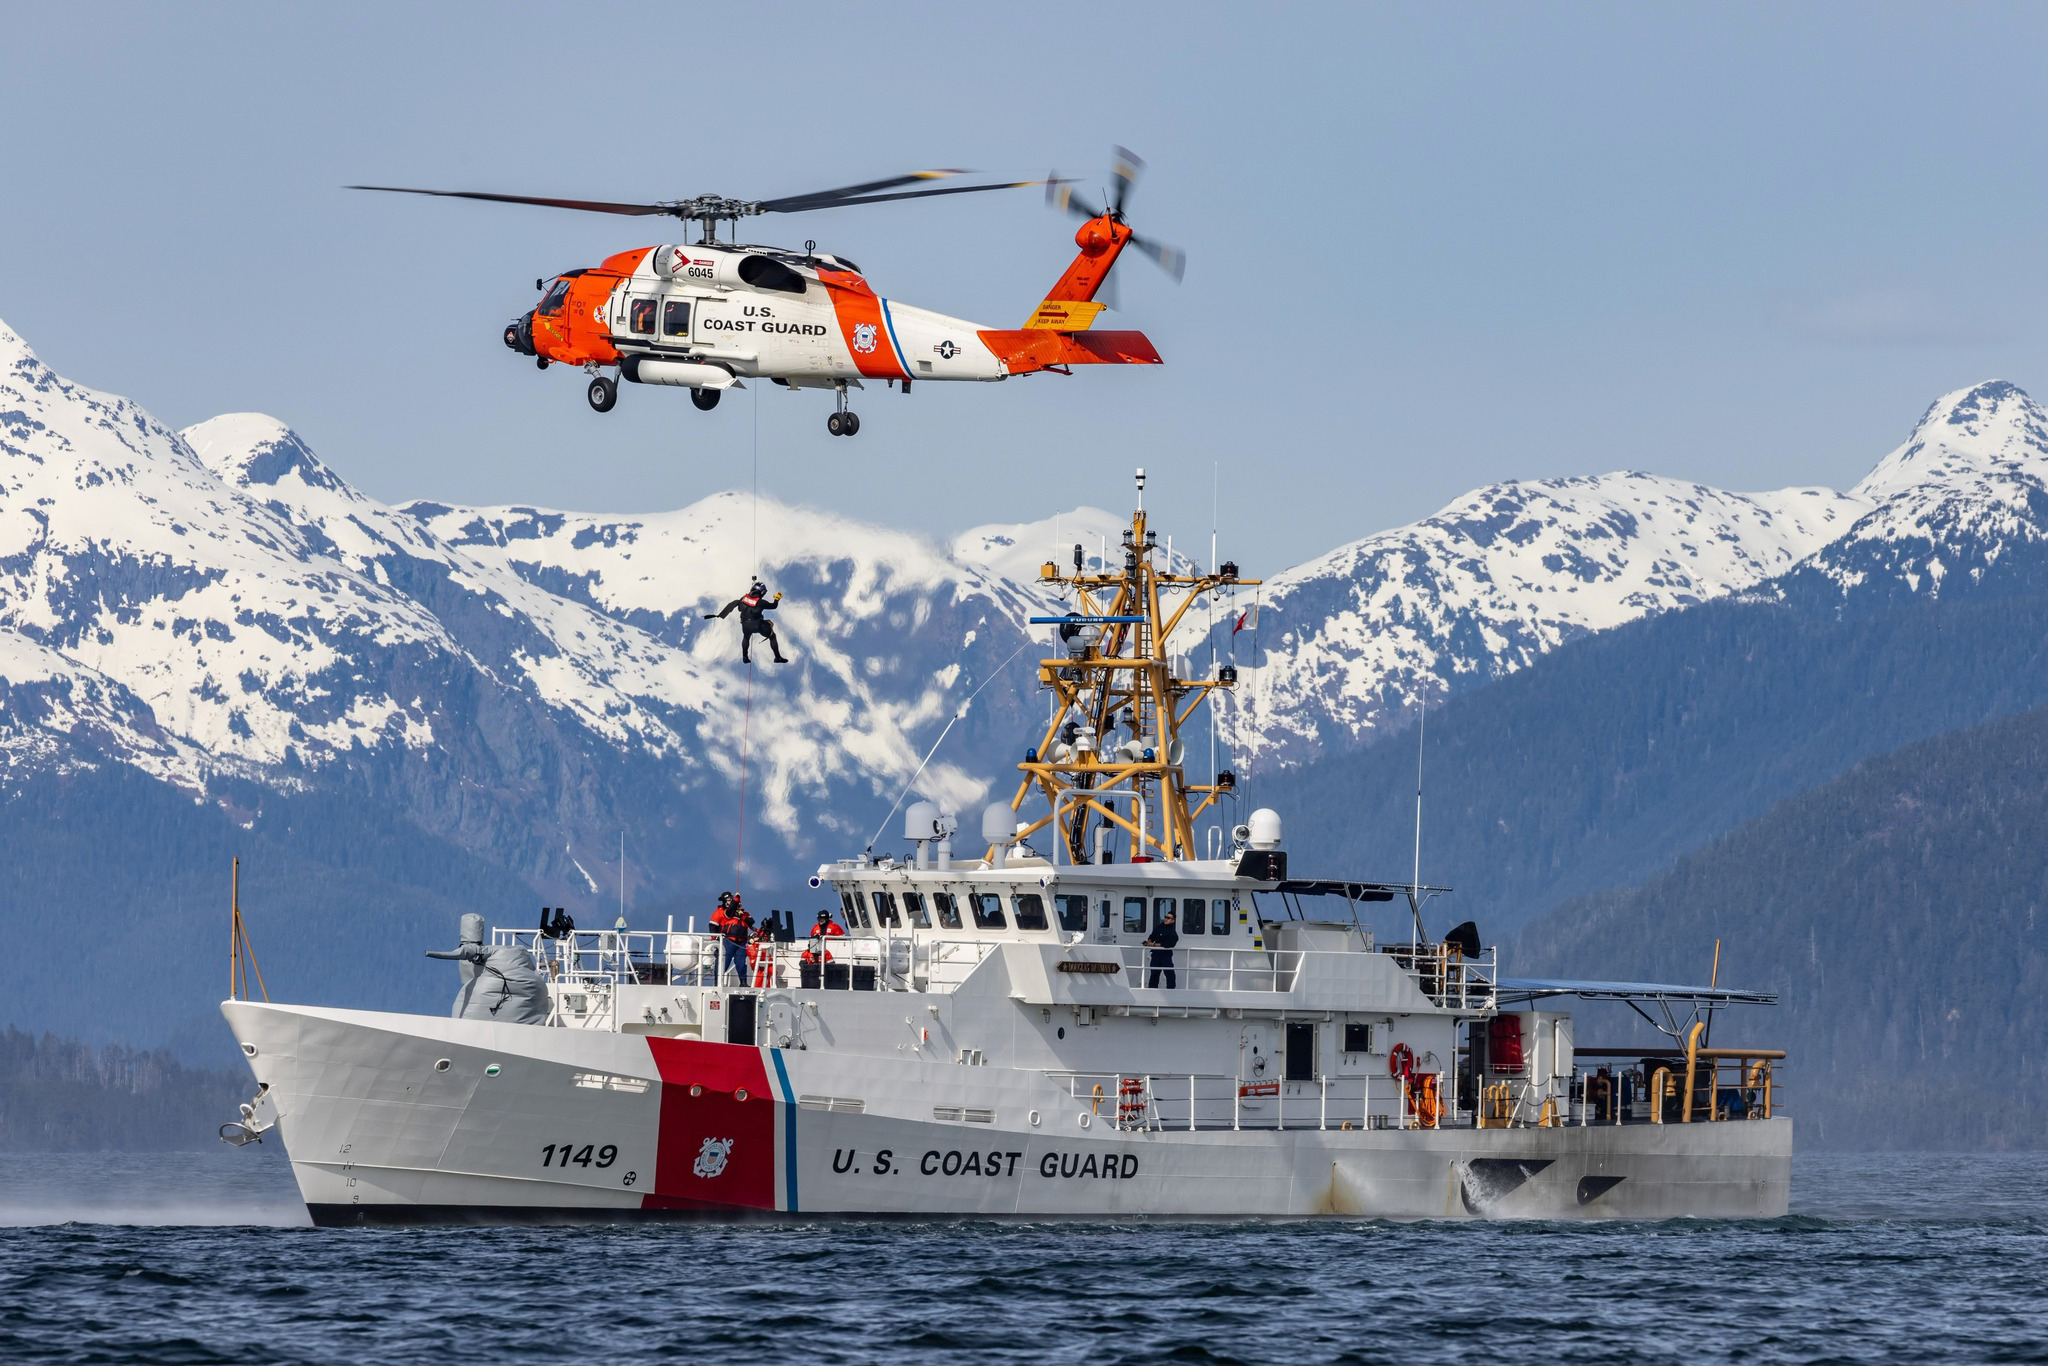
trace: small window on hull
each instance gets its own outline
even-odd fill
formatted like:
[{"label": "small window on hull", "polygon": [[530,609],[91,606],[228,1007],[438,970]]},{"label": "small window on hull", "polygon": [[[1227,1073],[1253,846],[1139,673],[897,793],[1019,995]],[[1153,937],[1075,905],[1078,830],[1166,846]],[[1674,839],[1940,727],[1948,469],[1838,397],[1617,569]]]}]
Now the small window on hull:
[{"label": "small window on hull", "polygon": [[662,333],[667,338],[687,338],[690,330],[690,303],[686,301],[667,301],[663,308]]},{"label": "small window on hull", "polygon": [[1146,929],[1146,900],[1141,897],[1129,897],[1123,901],[1123,928],[1125,933],[1143,933]]},{"label": "small window on hull", "polygon": [[1155,898],[1154,905],[1152,928],[1156,930],[1163,925],[1166,917],[1177,912],[1176,900],[1172,898]]},{"label": "small window on hull", "polygon": [[635,299],[630,302],[629,311],[629,331],[641,334],[651,334],[655,331],[656,315],[656,302],[651,299]]},{"label": "small window on hull", "polygon": [[1183,900],[1179,928],[1182,935],[1203,935],[1206,931],[1206,909],[1203,900],[1196,898],[1188,898]]},{"label": "small window on hull", "polygon": [[1226,899],[1218,899],[1211,902],[1212,913],[1211,924],[1213,934],[1226,935],[1231,932],[1231,915],[1233,903]]}]

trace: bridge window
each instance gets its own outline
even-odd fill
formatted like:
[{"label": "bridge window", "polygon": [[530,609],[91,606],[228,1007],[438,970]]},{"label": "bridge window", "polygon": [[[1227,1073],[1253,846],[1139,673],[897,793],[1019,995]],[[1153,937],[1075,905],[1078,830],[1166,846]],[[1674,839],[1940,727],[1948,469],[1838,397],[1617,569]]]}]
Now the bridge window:
[{"label": "bridge window", "polygon": [[687,301],[667,301],[663,308],[663,335],[670,338],[686,338],[689,334],[691,304]]},{"label": "bridge window", "polygon": [[1084,895],[1063,895],[1053,897],[1061,930],[1072,933],[1085,933],[1088,928],[1088,898]]},{"label": "bridge window", "polygon": [[978,929],[1007,929],[1007,918],[1002,906],[1002,897],[993,893],[972,893],[971,900],[975,922]]},{"label": "bridge window", "polygon": [[656,301],[652,299],[633,299],[629,305],[629,328],[631,332],[650,335],[654,333],[656,322]]},{"label": "bridge window", "polygon": [[1206,933],[1206,907],[1203,900],[1196,898],[1183,899],[1181,919],[1179,930],[1184,935],[1200,935]]},{"label": "bridge window", "polygon": [[1042,931],[1048,929],[1048,922],[1043,900],[1038,894],[1020,894],[1014,898],[1017,927],[1022,930]]},{"label": "bridge window", "polygon": [[1123,928],[1125,933],[1143,933],[1146,929],[1146,900],[1142,897],[1126,897],[1123,902]]},{"label": "bridge window", "polygon": [[1178,909],[1173,898],[1156,898],[1154,904],[1152,927],[1156,930],[1163,925],[1166,916],[1171,913],[1175,913]]},{"label": "bridge window", "polygon": [[939,892],[933,894],[933,900],[940,924],[944,928],[957,930],[962,928],[962,919],[955,897],[950,893]]},{"label": "bridge window", "polygon": [[1231,915],[1233,907],[1232,901],[1227,899],[1216,899],[1211,902],[1211,923],[1213,934],[1226,935],[1231,932]]},{"label": "bridge window", "polygon": [[861,906],[858,896],[851,892],[843,892],[842,897],[842,907],[845,921],[848,928],[866,928],[869,924],[867,914]]},{"label": "bridge window", "polygon": [[884,928],[901,928],[901,922],[897,908],[894,894],[875,890],[871,894],[877,925]]},{"label": "bridge window", "polygon": [[743,282],[758,289],[802,295],[806,289],[804,277],[792,268],[765,256],[749,255],[741,260],[737,272]]},{"label": "bridge window", "polygon": [[907,892],[901,895],[904,908],[913,926],[927,929],[931,928],[931,920],[923,895],[915,892]]}]

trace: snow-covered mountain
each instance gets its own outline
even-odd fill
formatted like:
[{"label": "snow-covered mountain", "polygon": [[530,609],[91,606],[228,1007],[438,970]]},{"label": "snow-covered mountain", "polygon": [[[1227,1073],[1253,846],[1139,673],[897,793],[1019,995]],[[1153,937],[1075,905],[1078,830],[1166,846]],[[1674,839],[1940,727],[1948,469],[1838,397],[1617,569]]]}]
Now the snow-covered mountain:
[{"label": "snow-covered mountain", "polygon": [[1986,591],[2041,591],[2048,583],[2048,414],[2017,386],[1997,379],[1944,395],[1931,405],[1906,443],[1884,458],[1852,491],[1869,509],[1772,592],[1785,598],[1862,611],[1877,610],[1903,599]]},{"label": "snow-covered mountain", "polygon": [[[1124,516],[1089,508],[972,529],[949,542],[732,493],[644,517],[376,502],[351,488],[274,418],[233,414],[175,433],[129,402],[61,379],[0,323],[0,778],[119,763],[198,795],[219,782],[355,793],[548,889],[586,888],[627,830],[640,883],[666,887],[715,867],[737,840],[743,763],[750,862],[781,870],[862,844],[956,710],[966,714],[917,785],[927,795],[965,809],[1007,775],[1043,704],[1030,683],[1028,616],[1059,608],[1037,579],[1042,561],[1119,562]],[[1994,382],[1946,396],[1857,489],[1736,494],[1640,473],[1500,484],[1467,495],[1435,515],[1267,575],[1210,616],[1215,656],[1238,663],[1240,711],[1225,730],[1238,764],[1273,765],[1371,741],[1421,702],[1486,684],[1577,637],[1728,594],[1866,596],[1954,591],[2048,556],[2048,422],[2013,386]],[[757,573],[786,594],[777,615],[794,663],[740,668],[735,621],[705,621]]]},{"label": "snow-covered mountain", "polygon": [[1411,721],[1416,707],[1503,676],[1579,636],[1742,590],[1784,572],[1837,536],[1871,505],[1866,498],[1818,488],[1740,495],[1639,472],[1499,484],[1474,491],[1423,521],[1366,538],[1267,580],[1253,642],[1235,634],[1240,653],[1256,646],[1260,662],[1247,697],[1242,748],[1285,764],[1368,738],[1387,724]]}]

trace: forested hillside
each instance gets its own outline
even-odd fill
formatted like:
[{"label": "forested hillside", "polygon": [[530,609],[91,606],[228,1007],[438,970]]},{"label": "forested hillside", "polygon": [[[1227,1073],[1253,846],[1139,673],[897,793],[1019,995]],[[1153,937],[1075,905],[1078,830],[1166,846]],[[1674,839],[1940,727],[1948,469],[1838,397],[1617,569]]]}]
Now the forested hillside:
[{"label": "forested hillside", "polygon": [[1781,1005],[1722,1022],[1720,1043],[1786,1042],[1793,1111],[1806,1123],[1802,1144],[1858,1148],[2039,1147],[2048,1136],[2048,1061],[2040,1045],[2048,1013],[2048,708],[2038,708],[1876,758],[1719,839],[1640,888],[1573,901],[1528,928],[1509,949],[1516,972],[1700,982],[1720,937],[1724,982],[1779,992]]},{"label": "forested hillside", "polygon": [[98,1049],[47,1034],[38,1036],[10,1027],[0,1034],[0,1152],[86,1152],[183,1150],[213,1146],[220,1125],[234,1117],[237,1107],[254,1089],[246,1071],[194,1069],[181,1066],[167,1051],[141,1051],[116,1045]]},{"label": "forested hillside", "polygon": [[317,793],[291,797],[249,785],[246,808],[223,811],[121,766],[30,779],[0,799],[0,898],[16,953],[35,966],[13,975],[5,1017],[92,1041],[171,1046],[188,1062],[238,1059],[216,1007],[226,992],[230,860],[243,858],[241,900],[260,965],[272,992],[300,1002],[440,1011],[455,991],[452,972],[421,957],[423,950],[454,943],[460,913],[479,909],[509,924],[537,914],[540,900],[518,878],[365,803]]},{"label": "forested hillside", "polygon": [[[1475,918],[1491,937],[1573,897],[1640,883],[1707,841],[1867,759],[1927,737],[2048,703],[2048,598],[1986,596],[1907,604],[1885,613],[1838,620],[1760,601],[1712,603],[1632,624],[1567,645],[1510,678],[1451,700],[1429,716],[1426,740],[1422,878],[1458,888],[1444,913]],[[1279,778],[1253,770],[1247,785],[1251,805],[1270,801],[1282,809],[1297,870],[1407,877],[1412,856],[1416,752],[1413,728],[1406,736],[1358,753],[1326,758]]]}]

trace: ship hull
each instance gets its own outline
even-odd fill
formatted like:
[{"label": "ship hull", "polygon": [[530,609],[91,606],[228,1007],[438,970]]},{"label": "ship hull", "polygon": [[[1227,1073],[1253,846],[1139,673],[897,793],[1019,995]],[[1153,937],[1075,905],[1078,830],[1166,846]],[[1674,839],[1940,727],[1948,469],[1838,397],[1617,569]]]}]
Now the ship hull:
[{"label": "ship hull", "polygon": [[311,1216],[319,1224],[596,1221],[841,1216],[1236,1219],[1313,1217],[1578,1219],[1781,1216],[1787,1211],[1792,1137],[1790,1120],[1495,1129],[1353,1129],[1309,1127],[1175,1129],[1119,1127],[1115,1097],[1074,1096],[1071,1085],[1039,1072],[937,1061],[746,1046],[667,1037],[233,1001],[222,1009],[279,1115],[277,1126]]}]

